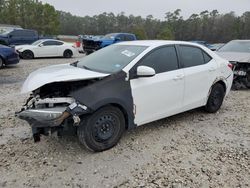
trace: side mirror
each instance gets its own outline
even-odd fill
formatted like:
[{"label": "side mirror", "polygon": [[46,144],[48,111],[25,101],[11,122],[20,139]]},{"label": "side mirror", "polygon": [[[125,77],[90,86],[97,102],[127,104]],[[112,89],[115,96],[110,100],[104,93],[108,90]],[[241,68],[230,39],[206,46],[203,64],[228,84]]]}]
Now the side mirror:
[{"label": "side mirror", "polygon": [[150,67],[146,66],[138,66],[137,69],[137,77],[151,77],[155,75],[156,73],[154,69]]}]

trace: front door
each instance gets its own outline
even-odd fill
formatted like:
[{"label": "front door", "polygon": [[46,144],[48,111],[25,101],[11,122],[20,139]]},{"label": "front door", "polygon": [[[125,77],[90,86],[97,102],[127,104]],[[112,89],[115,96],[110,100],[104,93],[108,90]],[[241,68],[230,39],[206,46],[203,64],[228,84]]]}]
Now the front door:
[{"label": "front door", "polygon": [[176,53],[176,50],[174,46],[167,46],[158,48],[148,54],[134,67],[133,67],[131,72],[133,73],[139,65],[148,66],[154,68],[156,72],[156,75],[152,77],[131,78],[131,88],[134,102],[135,124],[140,125],[156,120],[178,113],[181,109],[182,105],[184,89],[184,74],[182,69],[179,69],[179,66]]}]

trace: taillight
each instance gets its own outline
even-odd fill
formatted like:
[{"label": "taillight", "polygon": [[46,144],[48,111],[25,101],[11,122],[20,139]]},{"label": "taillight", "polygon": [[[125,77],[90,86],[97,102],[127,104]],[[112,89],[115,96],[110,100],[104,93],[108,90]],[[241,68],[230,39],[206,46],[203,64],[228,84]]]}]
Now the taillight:
[{"label": "taillight", "polygon": [[229,63],[228,62],[228,67],[232,70],[233,70],[233,66],[234,68],[233,64]]}]

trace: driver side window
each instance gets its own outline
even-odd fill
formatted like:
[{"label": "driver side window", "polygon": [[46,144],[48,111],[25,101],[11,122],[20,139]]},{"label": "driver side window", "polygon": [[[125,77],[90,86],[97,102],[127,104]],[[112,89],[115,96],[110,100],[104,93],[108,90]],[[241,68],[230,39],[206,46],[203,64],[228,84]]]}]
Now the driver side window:
[{"label": "driver side window", "polygon": [[178,69],[178,61],[176,51],[174,46],[167,46],[155,50],[142,59],[138,66],[147,66],[153,68],[157,74],[165,72],[172,71]]}]

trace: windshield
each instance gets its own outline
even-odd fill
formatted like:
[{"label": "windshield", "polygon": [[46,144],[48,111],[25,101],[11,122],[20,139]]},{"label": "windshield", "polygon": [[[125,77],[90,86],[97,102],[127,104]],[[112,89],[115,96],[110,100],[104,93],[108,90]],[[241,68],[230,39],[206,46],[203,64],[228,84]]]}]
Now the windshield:
[{"label": "windshield", "polygon": [[35,46],[41,43],[42,42],[44,41],[42,40],[38,40],[34,42],[30,45],[34,45]]},{"label": "windshield", "polygon": [[226,44],[217,51],[221,52],[235,52],[250,53],[250,41],[230,41],[230,42]]},{"label": "windshield", "polygon": [[122,45],[111,45],[89,55],[80,60],[78,64],[77,65],[78,67],[104,73],[113,73],[117,72],[121,70],[133,60],[147,48],[147,46]]},{"label": "windshield", "polygon": [[116,35],[117,34],[112,33],[114,34],[109,34],[105,35],[102,39],[110,40],[114,40]]}]

